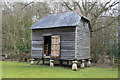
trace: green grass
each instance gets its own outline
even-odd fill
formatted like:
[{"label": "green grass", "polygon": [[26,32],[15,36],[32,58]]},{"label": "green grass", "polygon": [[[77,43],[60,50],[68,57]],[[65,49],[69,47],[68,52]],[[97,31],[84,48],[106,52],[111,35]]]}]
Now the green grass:
[{"label": "green grass", "polygon": [[28,63],[18,62],[20,63],[7,62],[0,62],[1,63],[2,63],[2,77],[5,78],[117,78],[118,76],[118,72],[117,68],[101,68],[93,67],[82,69],[79,68],[78,71],[73,71],[69,68],[59,67],[51,67],[44,65],[31,65]]}]

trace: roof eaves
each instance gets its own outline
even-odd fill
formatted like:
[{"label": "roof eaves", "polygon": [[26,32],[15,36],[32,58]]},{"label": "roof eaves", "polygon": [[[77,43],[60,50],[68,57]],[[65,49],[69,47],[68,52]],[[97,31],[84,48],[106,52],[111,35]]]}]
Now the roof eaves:
[{"label": "roof eaves", "polygon": [[90,19],[83,15],[80,11],[76,10],[74,11],[78,13],[78,15],[79,15],[89,21],[90,21]]}]

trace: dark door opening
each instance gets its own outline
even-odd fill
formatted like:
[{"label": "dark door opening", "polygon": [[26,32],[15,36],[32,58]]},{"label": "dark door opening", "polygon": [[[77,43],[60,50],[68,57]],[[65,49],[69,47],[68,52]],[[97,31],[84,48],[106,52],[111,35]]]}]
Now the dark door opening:
[{"label": "dark door opening", "polygon": [[51,36],[44,36],[44,54],[46,54],[46,56],[50,56],[51,52]]}]

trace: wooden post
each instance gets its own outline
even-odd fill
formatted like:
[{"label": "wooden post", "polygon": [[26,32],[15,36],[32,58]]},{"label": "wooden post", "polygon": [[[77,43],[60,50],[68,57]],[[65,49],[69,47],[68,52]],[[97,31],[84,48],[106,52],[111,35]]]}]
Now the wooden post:
[{"label": "wooden post", "polygon": [[43,65],[44,63],[44,58],[42,59],[43,61]]},{"label": "wooden post", "polygon": [[67,64],[69,67],[69,60],[67,60]]},{"label": "wooden post", "polygon": [[115,63],[114,60],[114,56],[113,54],[112,59],[113,65]]},{"label": "wooden post", "polygon": [[62,60],[60,60],[60,64],[62,67]]}]

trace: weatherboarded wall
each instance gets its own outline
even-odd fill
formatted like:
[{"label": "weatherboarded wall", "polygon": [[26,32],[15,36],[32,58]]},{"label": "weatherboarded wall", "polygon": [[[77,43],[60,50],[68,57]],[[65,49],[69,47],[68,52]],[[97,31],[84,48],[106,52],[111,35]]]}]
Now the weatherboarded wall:
[{"label": "weatherboarded wall", "polygon": [[47,29],[32,30],[32,51],[31,55],[32,54],[31,56],[34,58],[41,58],[43,53],[43,50],[44,40],[43,36],[50,35],[60,35],[60,58],[63,59],[69,60],[70,59],[74,59],[75,57],[75,27],[71,27],[73,26],[69,27],[63,27]]},{"label": "weatherboarded wall", "polygon": [[90,58],[90,38],[89,25],[88,26],[89,23],[85,20],[82,18],[78,26],[76,26],[76,35],[75,42],[76,40],[75,47],[75,57],[79,60],[83,59],[87,59]]}]

